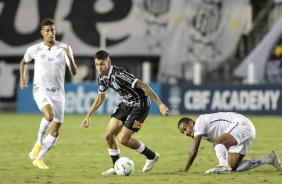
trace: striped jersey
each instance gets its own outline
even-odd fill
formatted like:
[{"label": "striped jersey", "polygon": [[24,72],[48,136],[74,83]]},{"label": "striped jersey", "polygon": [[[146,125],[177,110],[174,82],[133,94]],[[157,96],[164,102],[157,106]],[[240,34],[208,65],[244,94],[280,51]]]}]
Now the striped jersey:
[{"label": "striped jersey", "polygon": [[139,104],[147,101],[148,100],[148,96],[146,94],[143,90],[138,88],[134,88],[136,83],[138,79],[132,74],[122,67],[118,67],[114,65],[110,65],[110,70],[108,76],[99,75],[98,78],[98,83],[99,87],[98,92],[100,93],[104,93],[109,89],[107,88],[111,88],[115,91],[121,96],[123,97],[123,102],[128,103],[135,103]]}]

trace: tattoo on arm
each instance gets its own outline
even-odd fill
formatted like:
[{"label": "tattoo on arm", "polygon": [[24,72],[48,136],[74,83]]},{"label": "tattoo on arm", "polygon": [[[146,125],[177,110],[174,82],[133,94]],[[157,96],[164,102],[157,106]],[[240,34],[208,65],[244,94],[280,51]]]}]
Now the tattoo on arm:
[{"label": "tattoo on arm", "polygon": [[159,98],[155,93],[150,87],[149,85],[142,82],[143,81],[138,80],[135,85],[135,88],[139,88],[143,90],[155,103],[156,105],[160,105],[161,103],[160,99]]}]

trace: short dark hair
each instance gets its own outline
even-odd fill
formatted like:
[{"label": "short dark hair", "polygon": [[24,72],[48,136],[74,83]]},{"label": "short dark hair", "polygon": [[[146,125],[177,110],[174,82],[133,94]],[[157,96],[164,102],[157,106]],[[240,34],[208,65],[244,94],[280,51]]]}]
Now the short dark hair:
[{"label": "short dark hair", "polygon": [[94,55],[94,59],[101,60],[105,60],[109,57],[109,53],[103,50],[101,50],[95,53],[97,54]]},{"label": "short dark hair", "polygon": [[191,119],[192,118],[184,117],[180,119],[178,123],[178,129],[180,125],[182,123],[189,124],[190,121],[195,122]]},{"label": "short dark hair", "polygon": [[44,26],[49,25],[55,25],[55,21],[53,19],[48,18],[44,19],[41,23],[41,30]]}]

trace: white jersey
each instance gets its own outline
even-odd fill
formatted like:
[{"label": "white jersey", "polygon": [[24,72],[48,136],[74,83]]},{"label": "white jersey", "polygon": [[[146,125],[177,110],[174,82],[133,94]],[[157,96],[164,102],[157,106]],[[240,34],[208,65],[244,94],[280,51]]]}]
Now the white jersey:
[{"label": "white jersey", "polygon": [[220,113],[204,114],[199,116],[195,122],[194,131],[194,136],[202,134],[204,139],[210,142],[214,143],[221,134],[231,125],[237,123],[236,119],[237,119],[243,116],[242,115],[237,113],[231,112],[218,112]]},{"label": "white jersey", "polygon": [[[57,95],[62,96],[65,94],[64,89],[65,73],[67,64],[68,66],[70,62],[62,47],[66,47],[68,46],[64,43],[57,41],[55,45],[49,50],[49,47],[44,45],[44,42],[39,43],[28,48],[24,56],[25,61],[30,62],[33,58],[35,63],[34,68],[34,88],[40,88],[47,91],[52,92]],[[69,47],[69,53],[73,60],[73,55],[71,47]]]}]

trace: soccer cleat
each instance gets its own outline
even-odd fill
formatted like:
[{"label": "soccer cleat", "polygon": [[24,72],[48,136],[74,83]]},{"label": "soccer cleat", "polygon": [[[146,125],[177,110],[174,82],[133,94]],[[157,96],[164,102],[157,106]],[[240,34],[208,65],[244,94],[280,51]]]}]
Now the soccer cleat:
[{"label": "soccer cleat", "polygon": [[269,163],[274,167],[279,171],[282,172],[282,167],[279,159],[278,154],[276,150],[273,150],[269,155],[272,159],[272,163]]},{"label": "soccer cleat", "polygon": [[34,160],[33,163],[34,166],[39,168],[40,169],[51,169],[47,166],[46,166],[42,159],[38,160]]},{"label": "soccer cleat", "polygon": [[35,144],[32,150],[29,154],[29,156],[31,160],[35,160],[37,157],[42,147],[43,146]]},{"label": "soccer cleat", "polygon": [[157,162],[160,156],[158,153],[155,153],[155,158],[151,160],[147,159],[145,164],[142,170],[143,172],[147,172],[151,170],[156,162]]},{"label": "soccer cleat", "polygon": [[114,168],[110,168],[110,169],[106,171],[101,173],[103,175],[112,175],[116,174],[116,172]]},{"label": "soccer cleat", "polygon": [[205,172],[205,174],[226,174],[231,173],[232,170],[231,167],[227,166],[217,166],[217,167],[210,169]]}]

